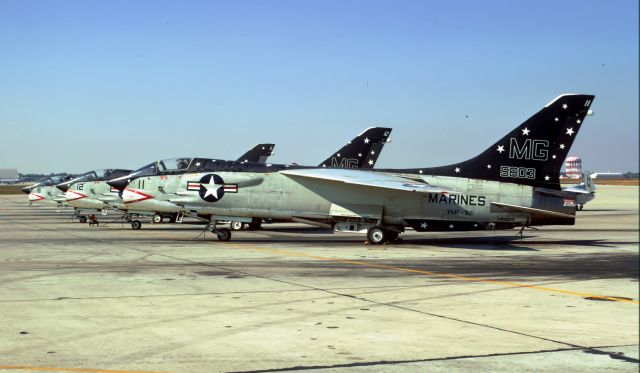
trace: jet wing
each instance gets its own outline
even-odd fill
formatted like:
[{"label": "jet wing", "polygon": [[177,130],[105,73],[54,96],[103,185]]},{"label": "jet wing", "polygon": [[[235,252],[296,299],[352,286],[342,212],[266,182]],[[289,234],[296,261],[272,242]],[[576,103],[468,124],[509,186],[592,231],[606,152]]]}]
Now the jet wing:
[{"label": "jet wing", "polygon": [[350,169],[339,169],[317,168],[315,169],[300,169],[279,171],[280,173],[292,178],[300,177],[333,182],[364,186],[374,188],[378,188],[396,190],[409,192],[430,193],[453,193],[454,191],[429,184],[425,182],[409,179],[393,174],[368,171],[362,171]]},{"label": "jet wing", "polygon": [[576,217],[574,215],[566,214],[558,212],[551,211],[533,208],[515,205],[496,202],[491,202],[491,208],[492,212],[521,213],[526,214],[533,216],[544,216],[560,218],[574,219]]},{"label": "jet wing", "polygon": [[594,192],[592,191],[587,190],[585,186],[581,184],[576,186],[568,187],[562,189],[563,191],[575,193],[580,194],[591,194]]}]

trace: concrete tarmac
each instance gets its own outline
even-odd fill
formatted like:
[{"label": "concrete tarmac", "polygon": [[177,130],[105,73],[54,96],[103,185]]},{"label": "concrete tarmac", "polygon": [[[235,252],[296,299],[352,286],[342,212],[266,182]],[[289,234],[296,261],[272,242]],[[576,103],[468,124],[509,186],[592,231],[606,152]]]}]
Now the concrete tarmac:
[{"label": "concrete tarmac", "polygon": [[93,372],[268,372],[313,370],[330,372],[481,371],[638,371],[639,318],[638,269],[638,187],[598,186],[597,198],[579,212],[576,226],[550,226],[524,232],[524,239],[516,239],[517,230],[440,233],[405,233],[403,243],[380,246],[364,245],[362,235],[339,234],[295,224],[264,225],[262,232],[234,232],[231,243],[222,243],[193,224],[144,224],[142,230],[134,231],[109,214],[98,228],[70,220],[71,212],[27,206],[26,195],[0,196],[0,371]]}]

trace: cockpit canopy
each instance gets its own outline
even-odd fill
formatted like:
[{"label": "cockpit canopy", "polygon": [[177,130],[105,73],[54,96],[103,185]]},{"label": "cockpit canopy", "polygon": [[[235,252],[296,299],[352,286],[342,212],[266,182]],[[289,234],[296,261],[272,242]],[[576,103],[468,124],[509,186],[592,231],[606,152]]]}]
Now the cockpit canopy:
[{"label": "cockpit canopy", "polygon": [[193,158],[172,158],[168,159],[156,161],[142,167],[132,172],[132,176],[138,177],[141,176],[161,174],[170,173],[177,173],[186,170],[189,166]]},{"label": "cockpit canopy", "polygon": [[129,174],[132,170],[114,169],[101,169],[90,171],[68,181],[61,183],[56,184],[59,190],[65,191],[73,184],[78,182],[101,181],[109,180],[115,178]]},{"label": "cockpit canopy", "polygon": [[30,188],[42,187],[47,186],[52,186],[62,182],[72,177],[70,176],[65,177],[57,176],[53,176],[45,179],[37,183],[30,186]]}]

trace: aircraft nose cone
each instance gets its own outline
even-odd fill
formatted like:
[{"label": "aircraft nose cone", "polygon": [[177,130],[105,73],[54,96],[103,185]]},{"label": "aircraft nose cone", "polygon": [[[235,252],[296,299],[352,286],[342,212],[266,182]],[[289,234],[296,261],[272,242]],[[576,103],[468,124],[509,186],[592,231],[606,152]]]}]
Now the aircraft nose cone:
[{"label": "aircraft nose cone", "polygon": [[28,187],[25,187],[21,188],[21,191],[26,194],[30,194],[31,188],[27,186]]},{"label": "aircraft nose cone", "polygon": [[114,179],[107,181],[107,184],[114,188],[121,190],[124,190],[128,184],[128,178],[124,177],[126,178],[120,178]]}]

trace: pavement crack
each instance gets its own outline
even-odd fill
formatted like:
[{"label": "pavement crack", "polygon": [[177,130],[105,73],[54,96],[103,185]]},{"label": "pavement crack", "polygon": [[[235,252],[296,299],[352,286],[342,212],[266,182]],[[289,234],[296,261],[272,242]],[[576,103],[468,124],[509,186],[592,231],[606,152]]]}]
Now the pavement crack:
[{"label": "pavement crack", "polygon": [[[576,347],[552,349],[547,349],[532,351],[525,351],[476,355],[463,355],[435,358],[400,360],[387,360],[326,365],[296,366],[280,368],[251,370],[231,371],[228,373],[264,373],[328,369],[351,368],[377,366],[407,364],[438,361],[445,361],[465,359],[489,358],[506,356],[529,355],[545,353],[551,353],[573,351],[583,351],[603,355],[608,355],[615,359],[619,359],[634,363],[640,362],[640,360],[613,353],[599,350],[605,348],[625,347],[623,346]],[[616,355],[615,357],[610,355]]]}]

